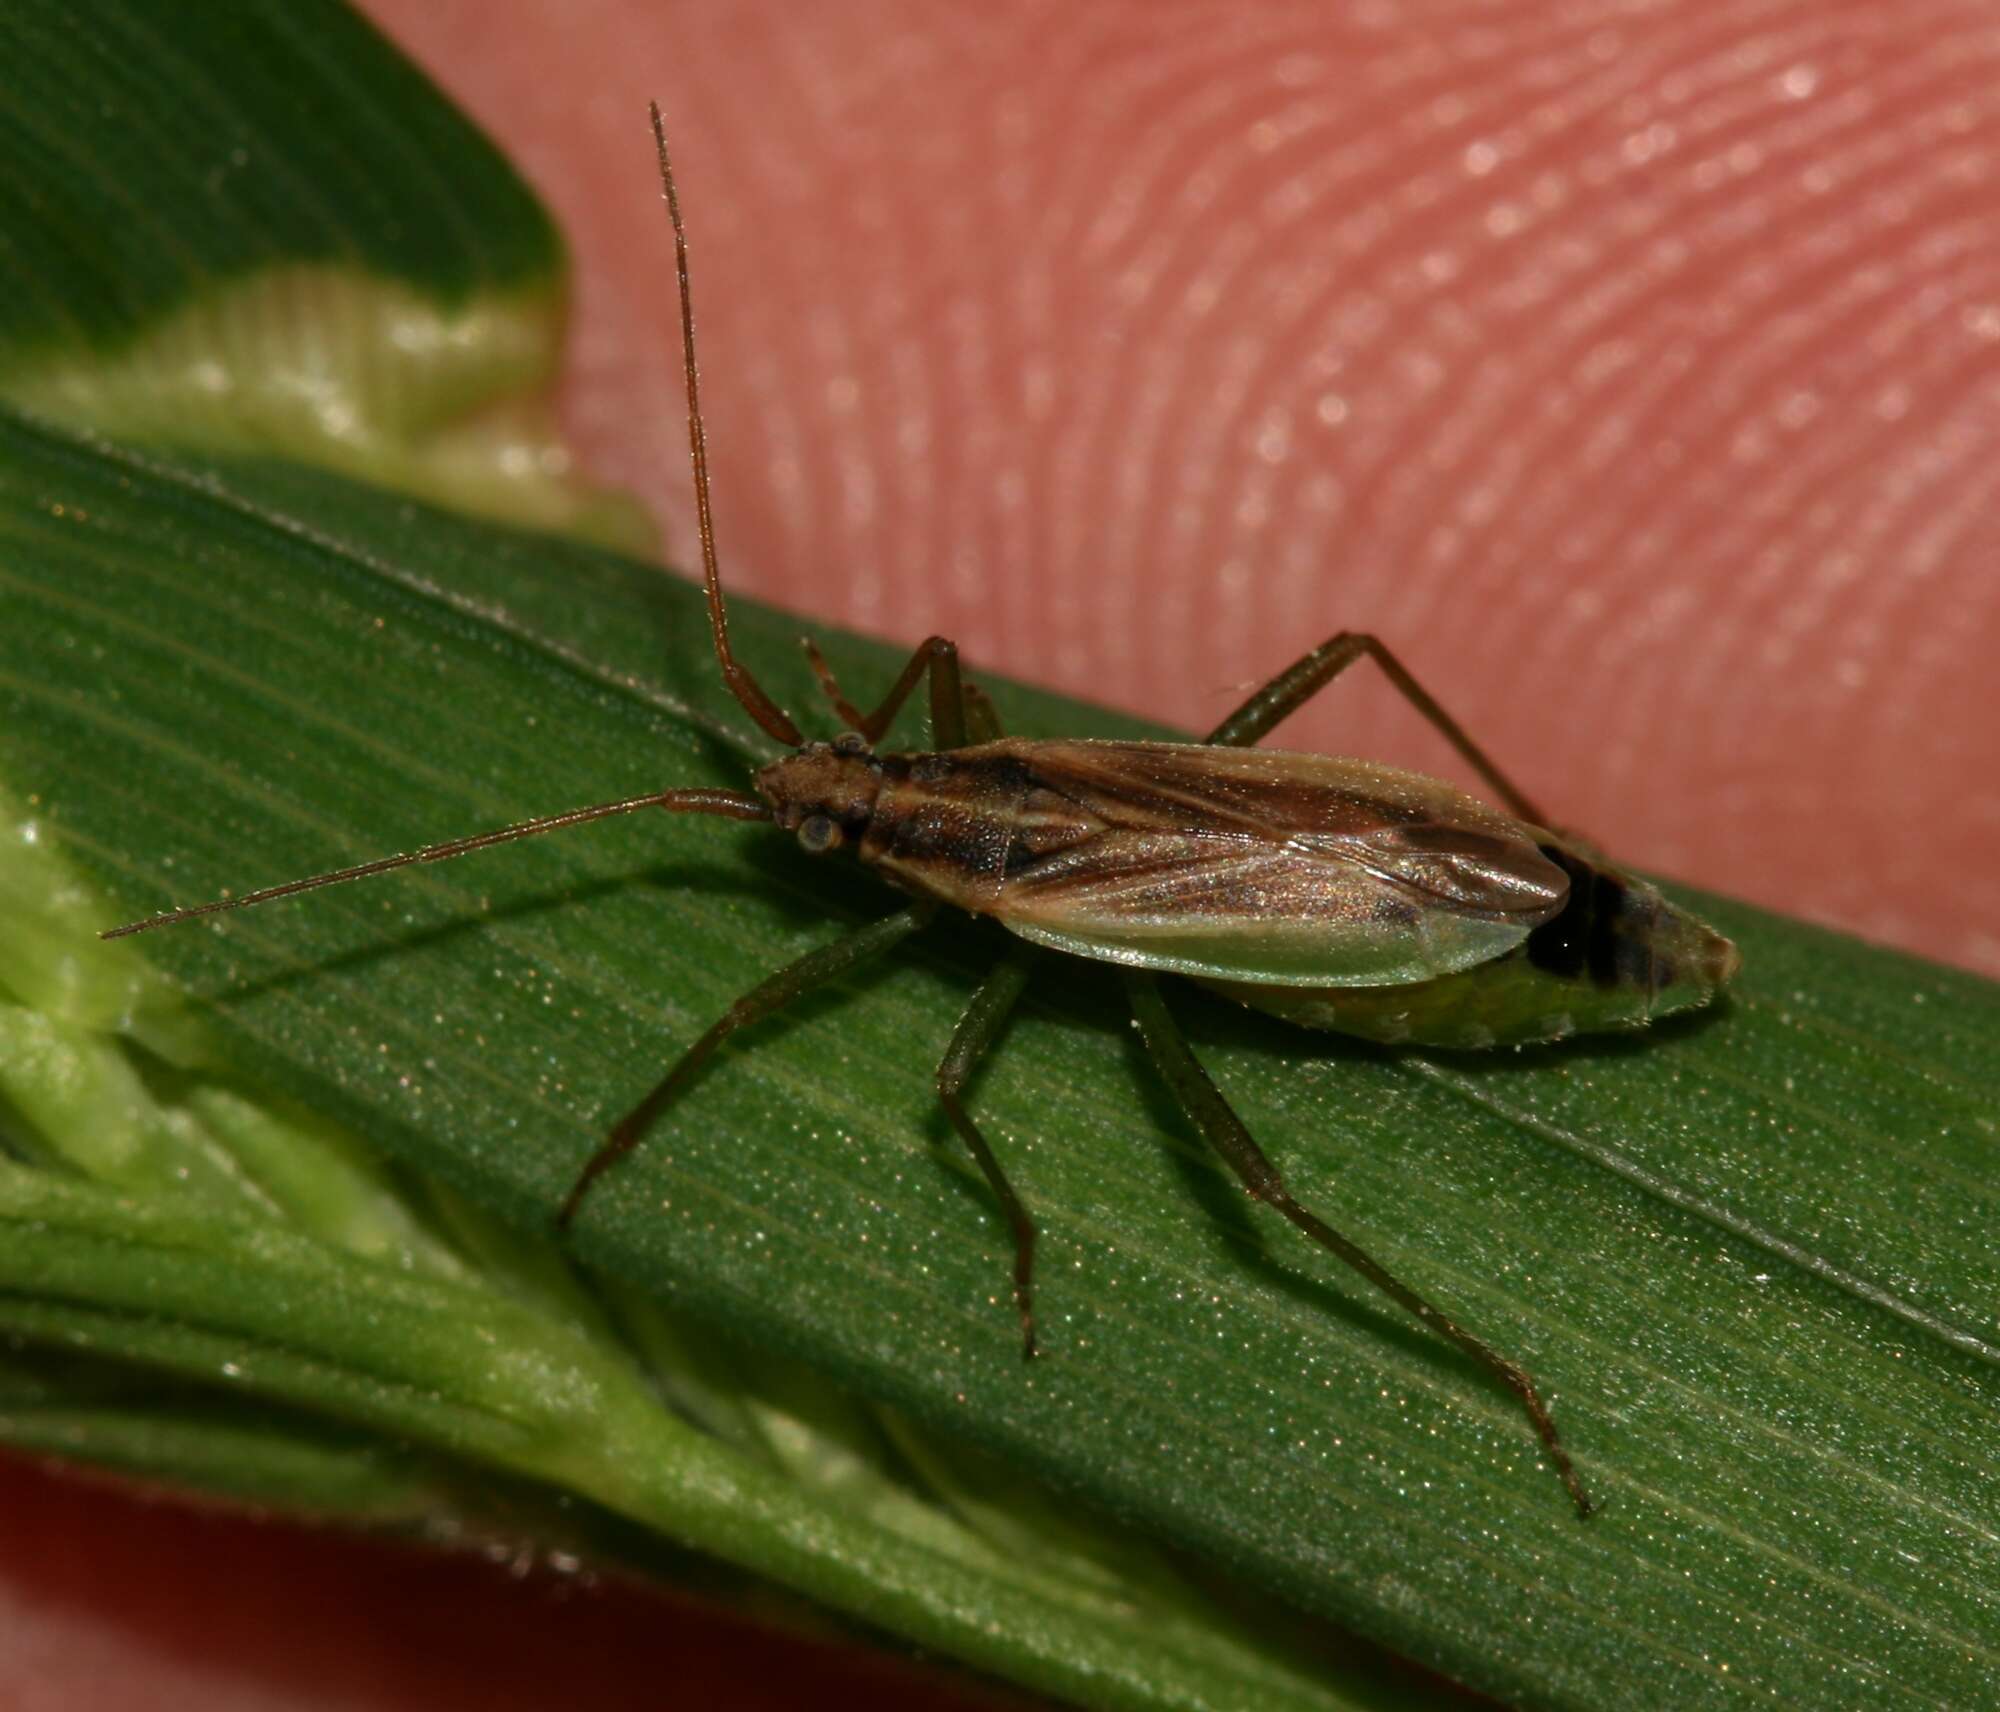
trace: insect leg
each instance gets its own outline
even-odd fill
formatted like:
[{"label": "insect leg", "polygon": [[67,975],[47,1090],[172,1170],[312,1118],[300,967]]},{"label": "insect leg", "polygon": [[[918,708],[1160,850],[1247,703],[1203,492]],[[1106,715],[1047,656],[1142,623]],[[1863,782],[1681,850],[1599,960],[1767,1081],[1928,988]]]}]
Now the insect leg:
[{"label": "insect leg", "polygon": [[1207,736],[1204,742],[1220,746],[1252,746],[1362,656],[1372,657],[1400,694],[1456,749],[1516,817],[1535,825],[1548,825],[1540,812],[1429,693],[1425,691],[1387,647],[1371,634],[1342,631],[1285,669],[1251,695]]},{"label": "insect leg", "polygon": [[929,922],[937,912],[934,904],[920,903],[861,928],[807,954],[769,976],[737,1000],[721,1018],[683,1054],[660,1083],[620,1121],[582,1169],[557,1216],[558,1228],[568,1227],[595,1179],[639,1145],[647,1128],[721,1043],[738,1030],[765,1018],[797,998],[841,976],[856,965],[889,949]]},{"label": "insect leg", "polygon": [[1593,1508],[1534,1383],[1526,1371],[1462,1329],[1448,1315],[1392,1276],[1371,1256],[1293,1199],[1278,1173],[1190,1051],[1172,1017],[1153,974],[1127,970],[1124,977],[1144,1048],[1188,1117],[1237,1174],[1250,1194],[1283,1214],[1313,1240],[1343,1261],[1430,1329],[1451,1341],[1505,1384],[1521,1400],[1557,1472],[1581,1516],[1588,1517]]},{"label": "insect leg", "polygon": [[962,1103],[961,1093],[977,1064],[993,1042],[1026,985],[1032,962],[1032,948],[1022,945],[1009,951],[979,987],[955,1030],[936,1074],[937,1091],[950,1121],[985,1176],[1010,1225],[1015,1245],[1014,1294],[1023,1332],[1025,1357],[1032,1359],[1037,1352],[1032,1307],[1032,1271],[1036,1228],[989,1146]]},{"label": "insect leg", "polygon": [[963,747],[965,726],[964,703],[956,644],[948,638],[933,635],[918,646],[880,705],[871,714],[863,715],[841,690],[830,665],[813,639],[803,638],[803,646],[822,689],[841,721],[873,744],[879,741],[924,673],[929,671],[933,747],[939,750]]}]

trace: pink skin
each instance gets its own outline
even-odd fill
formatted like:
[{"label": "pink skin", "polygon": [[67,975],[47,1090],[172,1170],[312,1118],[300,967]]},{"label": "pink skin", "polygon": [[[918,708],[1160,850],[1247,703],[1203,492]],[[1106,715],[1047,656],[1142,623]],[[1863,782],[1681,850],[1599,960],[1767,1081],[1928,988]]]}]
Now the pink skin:
[{"label": "pink skin", "polygon": [[[907,642],[942,629],[980,665],[1199,727],[1247,686],[1339,626],[1376,629],[1552,814],[1634,862],[1966,965],[2000,973],[2000,718],[1989,672],[2000,647],[2000,200],[2000,28],[1976,10],[1817,1],[1751,6],[1358,7],[1333,31],[1323,9],[1109,2],[1078,8],[634,0],[495,12],[485,0],[374,0],[372,10],[525,165],[575,244],[578,318],[566,418],[590,468],[645,495],[683,565],[693,548],[666,234],[654,200],[644,102],[664,104],[692,229],[722,552],[730,587]],[[225,1532],[92,1498],[63,1519],[74,1552],[118,1563],[138,1522],[173,1564],[171,1607],[80,1575],[51,1610],[42,1566],[11,1530],[0,1574],[0,1684],[45,1686],[62,1706],[165,1704],[164,1682],[204,1707],[432,1706],[441,1644],[468,1703],[553,1704],[575,1688],[576,1650],[541,1668],[488,1638],[586,1614],[453,1570],[435,1623],[386,1620],[378,1564],[336,1543]],[[1442,747],[1376,683],[1356,681],[1286,729],[1282,741],[1451,771]],[[636,1698],[685,1643],[648,1614],[618,1642],[588,1617],[576,1644]],[[268,1579],[308,1585],[291,1634],[232,1617]]]}]

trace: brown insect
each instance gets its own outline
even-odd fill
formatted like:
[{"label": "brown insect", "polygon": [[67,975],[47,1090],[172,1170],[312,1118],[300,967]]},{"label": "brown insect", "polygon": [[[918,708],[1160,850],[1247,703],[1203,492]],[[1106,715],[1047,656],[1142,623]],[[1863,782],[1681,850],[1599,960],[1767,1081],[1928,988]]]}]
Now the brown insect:
[{"label": "brown insect", "polygon": [[[692,459],[708,612],[721,674],[744,710],[788,752],[754,774],[754,793],[683,788],[572,810],[129,924],[103,935],[118,937],[648,807],[776,823],[815,855],[846,846],[914,901],[767,977],[698,1039],[587,1161],[556,1218],[566,1227],[596,1179],[638,1145],[651,1123],[726,1038],[904,940],[949,907],[991,917],[1020,938],[977,989],[936,1070],[938,1096],[1012,1226],[1015,1294],[1026,1354],[1035,1354],[1032,1284],[1035,1226],[960,1096],[1046,948],[1119,966],[1146,1051],[1184,1112],[1254,1195],[1482,1365],[1517,1395],[1580,1514],[1593,1507],[1532,1379],[1297,1201],[1185,1044],[1156,977],[1176,973],[1290,1021],[1388,1042],[1483,1048],[1633,1026],[1707,1002],[1738,969],[1734,945],[1574,838],[1557,832],[1375,637],[1342,631],[1277,674],[1197,744],[1006,739],[989,700],[962,678],[956,645],[935,635],[918,647],[879,705],[865,715],[845,697],[816,647],[807,650],[844,735],[812,743],[732,653],[715,549],[684,230],[658,107],[652,121],[676,253]],[[1253,747],[1289,715],[1362,657],[1370,657],[1496,793],[1503,813],[1440,781],[1364,762]],[[921,680],[927,682],[933,750],[879,754],[874,748]]]}]

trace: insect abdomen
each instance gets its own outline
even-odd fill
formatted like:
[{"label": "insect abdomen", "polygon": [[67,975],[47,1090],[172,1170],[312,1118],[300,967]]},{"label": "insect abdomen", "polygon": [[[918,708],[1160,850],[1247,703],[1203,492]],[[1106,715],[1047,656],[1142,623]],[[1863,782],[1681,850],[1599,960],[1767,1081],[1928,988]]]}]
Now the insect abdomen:
[{"label": "insect abdomen", "polygon": [[1398,987],[1300,989],[1206,982],[1241,1002],[1303,1024],[1381,1041],[1468,1049],[1553,1041],[1577,1034],[1640,1026],[1656,1018],[1705,1004],[1734,977],[1741,960],[1733,944],[1641,880],[1594,860],[1571,846],[1551,842],[1540,847],[1571,879],[1563,911],[1531,932],[1521,945],[1489,962],[1429,981]]}]

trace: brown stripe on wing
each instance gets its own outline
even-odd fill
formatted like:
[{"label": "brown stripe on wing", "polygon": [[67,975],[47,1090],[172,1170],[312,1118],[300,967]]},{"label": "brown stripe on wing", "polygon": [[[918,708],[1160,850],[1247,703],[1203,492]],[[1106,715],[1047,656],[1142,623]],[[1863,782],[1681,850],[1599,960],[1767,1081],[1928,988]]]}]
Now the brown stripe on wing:
[{"label": "brown stripe on wing", "polygon": [[1004,861],[1004,911],[1081,911],[1079,919],[1207,904],[1278,913],[1377,921],[1418,906],[1530,928],[1560,911],[1568,879],[1541,851],[1538,834],[1441,781],[1341,758],[1191,745],[1079,742],[1039,743],[1018,740],[997,746],[1033,777],[1035,797],[1061,807],[1050,819],[1063,836],[1017,837]]}]

